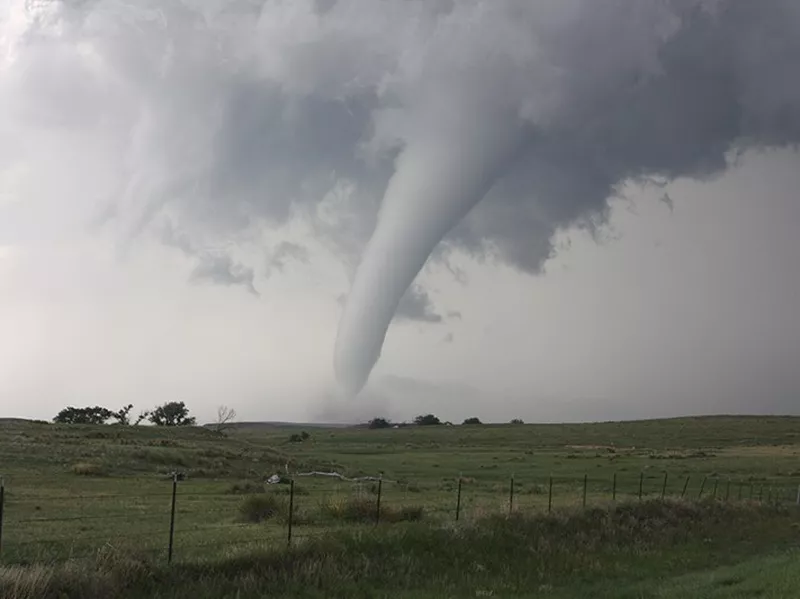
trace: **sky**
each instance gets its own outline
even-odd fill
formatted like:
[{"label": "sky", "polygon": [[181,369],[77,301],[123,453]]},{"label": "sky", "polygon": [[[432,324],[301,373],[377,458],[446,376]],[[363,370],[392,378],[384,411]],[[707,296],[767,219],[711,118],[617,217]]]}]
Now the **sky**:
[{"label": "sky", "polygon": [[[200,421],[211,420],[221,403],[236,408],[240,420],[361,421],[379,415],[402,421],[428,411],[455,422],[475,415],[485,421],[580,421],[723,413],[800,413],[800,320],[795,315],[800,283],[800,153],[800,86],[786,69],[800,53],[800,12],[787,0],[766,0],[759,9],[735,0],[643,2],[639,13],[612,1],[601,11],[594,2],[385,2],[196,2],[130,5],[98,0],[71,6],[4,0],[0,15],[0,416],[50,419],[65,405],[135,406],[135,411],[173,400],[185,401]],[[430,222],[438,197],[393,200],[398,208],[386,209],[392,182],[418,151],[433,158],[424,169],[405,171],[406,186],[437,190],[468,173],[444,169],[430,148],[486,147],[487,132],[509,124],[528,135],[498,166],[479,204],[457,219],[399,303],[369,382],[355,398],[342,392],[334,372],[334,348],[353,279],[377,222]],[[702,78],[685,64],[704,55]],[[370,293],[354,313],[369,315]],[[476,114],[483,125],[469,135]]]}]

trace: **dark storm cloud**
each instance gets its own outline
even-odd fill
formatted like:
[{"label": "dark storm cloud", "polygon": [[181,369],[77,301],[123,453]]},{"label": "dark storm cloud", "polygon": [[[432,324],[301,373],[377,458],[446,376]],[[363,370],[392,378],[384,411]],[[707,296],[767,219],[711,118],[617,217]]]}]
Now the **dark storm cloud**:
[{"label": "dark storm cloud", "polygon": [[197,282],[204,281],[209,281],[217,284],[229,286],[241,286],[254,295],[258,295],[254,285],[254,273],[253,269],[237,263],[227,254],[217,254],[208,252],[199,256],[199,262],[191,272],[190,280]]},{"label": "dark storm cloud", "polygon": [[423,289],[416,285],[412,285],[402,297],[396,311],[395,316],[396,320],[411,320],[432,323],[440,323],[444,320],[440,314],[436,312],[428,293]]},{"label": "dark storm cloud", "polygon": [[800,9],[794,0],[646,0],[632,8],[628,1],[501,2],[369,3],[357,0],[284,3],[239,1],[126,5],[110,0],[75,3],[42,2],[29,9],[36,18],[20,38],[3,87],[10,114],[38,127],[93,133],[112,138],[121,170],[118,216],[146,226],[170,205],[192,236],[197,226],[224,234],[260,222],[279,223],[298,215],[312,220],[319,235],[352,264],[369,237],[394,159],[418,123],[417,109],[431,98],[447,98],[455,112],[469,96],[501,97],[519,109],[529,129],[525,142],[507,163],[488,196],[447,239],[450,244],[479,253],[489,252],[525,270],[536,271],[552,252],[551,237],[557,229],[576,223],[591,227],[605,218],[608,200],[619,183],[629,178],[707,177],[726,169],[726,153],[741,147],[797,143],[800,132],[800,79],[795,75],[800,58]]},{"label": "dark storm cloud", "polygon": [[[438,242],[535,273],[554,252],[553,234],[572,225],[598,231],[608,218],[608,202],[627,181],[707,179],[725,171],[731,159],[744,150],[797,144],[800,139],[800,4],[795,0],[476,0],[428,2],[354,0],[275,2],[239,0],[125,3],[115,0],[68,3],[45,0],[18,6],[21,16],[13,27],[3,24],[0,90],[0,136],[11,151],[0,152],[0,169],[20,163],[40,176],[21,187],[33,214],[97,213],[100,200],[114,205],[109,222],[131,238],[174,217],[190,247],[219,246],[295,218],[301,219],[352,268],[378,223],[379,250],[349,296],[356,304],[344,313],[339,371],[351,371],[354,390],[366,381],[399,301]],[[195,277],[252,287],[252,265],[236,264],[235,253],[201,255]],[[0,205],[0,220],[26,226],[18,209]],[[412,293],[410,312],[436,321]]]},{"label": "dark storm cloud", "polygon": [[287,265],[292,262],[296,262],[302,264],[308,264],[310,260],[310,255],[307,247],[297,243],[287,241],[283,241],[277,245],[271,253],[268,260],[267,271],[268,276],[272,273],[273,269],[282,272]]}]

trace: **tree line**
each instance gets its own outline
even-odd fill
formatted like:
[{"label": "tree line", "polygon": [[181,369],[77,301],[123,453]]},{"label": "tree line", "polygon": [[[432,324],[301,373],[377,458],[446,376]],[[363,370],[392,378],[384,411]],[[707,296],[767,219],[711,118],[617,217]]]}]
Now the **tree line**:
[{"label": "tree line", "polygon": [[[174,401],[165,403],[150,410],[142,411],[135,419],[131,419],[132,404],[127,405],[116,411],[101,406],[77,407],[70,406],[63,409],[53,418],[53,422],[63,424],[88,424],[95,425],[114,424],[127,426],[131,425],[135,426],[147,421],[156,426],[174,427],[183,426],[196,426],[196,418],[190,415],[188,408],[184,401]],[[229,426],[236,417],[235,410],[226,406],[220,406],[217,411],[217,419],[211,427],[220,432]]]},{"label": "tree line", "polygon": [[[389,419],[381,417],[374,418],[367,423],[368,428],[373,429],[379,429],[410,426],[419,426],[452,425],[452,422],[442,422],[438,417],[433,414],[417,415],[411,423],[392,423]],[[475,417],[471,417],[463,420],[462,425],[479,425],[483,424],[479,418]],[[510,424],[520,425],[525,423],[521,419],[515,418],[510,421]]]}]

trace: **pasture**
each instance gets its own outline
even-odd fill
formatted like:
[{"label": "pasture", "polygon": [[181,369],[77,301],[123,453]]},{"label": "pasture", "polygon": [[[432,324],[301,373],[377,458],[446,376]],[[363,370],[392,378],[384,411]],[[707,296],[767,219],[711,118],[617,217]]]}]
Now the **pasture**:
[{"label": "pasture", "polygon": [[[173,471],[182,473],[176,487],[172,566],[162,572],[184,572],[201,566],[223,568],[264,553],[280,563],[289,552],[342,551],[352,557],[363,543],[384,552],[393,544],[412,562],[416,544],[438,547],[466,542],[458,535],[487,526],[513,536],[500,521],[535,527],[551,519],[567,523],[588,513],[616,514],[612,505],[662,505],[659,499],[709,502],[728,509],[708,525],[710,538],[696,539],[689,529],[684,543],[677,543],[674,534],[653,543],[660,549],[632,555],[611,567],[617,590],[627,585],[632,597],[678,597],[689,584],[699,589],[746,557],[753,573],[769,566],[788,573],[777,578],[797,581],[796,558],[780,552],[799,540],[795,504],[800,483],[800,417],[711,417],[572,425],[494,425],[413,427],[397,429],[307,428],[308,438],[297,442],[297,427],[247,426],[220,434],[201,428],[178,428],[57,425],[16,421],[0,422],[0,473],[6,483],[0,560],[5,564],[53,564],[54,571],[108,554],[131,556],[153,568],[167,568],[173,493]],[[576,589],[608,597],[606,570],[576,580],[566,562],[560,576],[556,566],[542,574],[547,597],[581,596]],[[399,585],[410,596],[434,596],[464,577],[448,575],[448,561],[441,561],[442,578]],[[381,571],[364,592],[350,579],[336,583],[341,596],[381,596],[376,589],[391,590],[391,571]],[[492,589],[491,576],[476,573],[487,593],[502,589],[500,596],[524,596],[529,580]],[[509,568],[522,568],[532,539],[521,538],[519,556],[506,559]],[[667,576],[670,582],[659,586],[660,595],[639,594],[638,587]],[[738,583],[710,591],[709,597],[742,597],[762,595],[718,594],[741,588]],[[750,514],[737,531],[728,531],[727,518],[740,522],[743,510]],[[323,476],[301,476],[311,472],[336,472],[355,481]],[[275,473],[295,484],[263,484]],[[602,546],[592,558],[604,563]],[[285,586],[298,581],[283,572]],[[749,574],[740,583],[759,585]],[[665,563],[650,558],[663,551]],[[510,569],[503,577],[520,578]],[[352,578],[360,565],[350,564]]]}]

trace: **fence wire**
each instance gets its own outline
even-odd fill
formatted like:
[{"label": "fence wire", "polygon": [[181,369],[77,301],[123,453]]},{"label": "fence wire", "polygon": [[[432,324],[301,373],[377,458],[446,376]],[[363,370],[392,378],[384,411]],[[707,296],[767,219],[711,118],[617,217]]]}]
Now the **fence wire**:
[{"label": "fence wire", "polygon": [[192,489],[193,482],[175,478],[167,483],[172,489],[145,493],[36,494],[27,492],[18,494],[0,485],[0,562],[23,563],[91,558],[106,549],[123,549],[168,560],[212,557],[240,547],[278,549],[320,538],[342,530],[364,529],[412,522],[464,522],[488,516],[531,513],[548,513],[556,510],[607,506],[616,501],[671,499],[800,504],[800,487],[747,478],[659,473],[617,473],[610,477],[556,475],[538,479],[512,478],[505,482],[478,481],[460,476],[423,487],[371,476],[347,478],[337,473],[308,472],[280,478],[279,484],[248,483],[223,490]]}]

